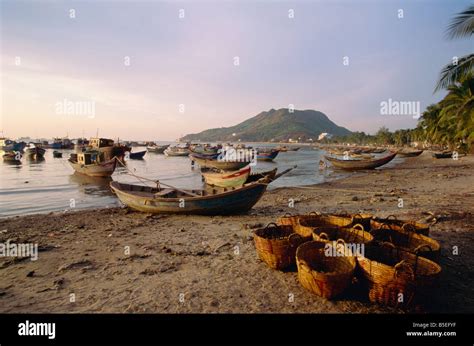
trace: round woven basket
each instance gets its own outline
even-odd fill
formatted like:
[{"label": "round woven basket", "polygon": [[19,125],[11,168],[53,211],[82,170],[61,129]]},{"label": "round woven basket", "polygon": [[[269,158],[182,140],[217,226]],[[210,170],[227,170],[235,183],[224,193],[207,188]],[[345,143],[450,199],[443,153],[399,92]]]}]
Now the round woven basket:
[{"label": "round woven basket", "polygon": [[336,241],[341,238],[345,243],[369,245],[375,239],[369,232],[365,231],[363,226],[360,224],[356,224],[350,228],[346,227],[321,227],[315,228],[312,234],[313,240],[326,242],[331,241]]},{"label": "round woven basket", "polygon": [[[384,224],[390,225],[391,227],[401,229],[410,230],[423,235],[427,236],[429,235],[430,225],[410,220],[401,220],[394,216],[395,215],[391,215],[386,218],[373,218],[370,222],[370,228],[376,228],[380,228]],[[368,230],[369,228],[365,228]]]},{"label": "round woven basket", "polygon": [[310,212],[309,214],[303,215],[292,215],[288,213],[278,219],[277,224],[282,225],[286,225],[291,226],[293,227],[293,231],[298,234],[302,237],[304,242],[312,240],[312,235],[308,232],[302,232],[304,233],[299,232],[299,227],[298,229],[299,222],[300,220],[310,218],[308,219],[321,215],[320,213],[314,212]]},{"label": "round woven basket", "polygon": [[[296,261],[298,269],[298,277],[299,281],[303,287],[312,292],[327,299],[331,299],[342,293],[349,285],[353,277],[356,264],[355,256],[327,256],[326,249],[334,245],[324,242],[314,241],[310,241],[299,246],[296,253]],[[332,253],[337,250],[333,248]]]},{"label": "round woven basket", "polygon": [[371,302],[397,307],[410,307],[416,305],[424,304],[431,295],[432,288],[435,286],[441,272],[441,267],[433,261],[420,256],[395,247],[392,243],[383,243],[380,245],[366,247],[364,256],[357,256],[358,269],[356,272],[359,279],[362,284],[366,289]]},{"label": "round woven basket", "polygon": [[284,225],[279,225],[272,223],[263,228],[259,229],[254,232],[254,242],[259,258],[263,260],[270,268],[281,270],[295,264],[296,249],[303,241],[302,237],[294,233],[292,226]]},{"label": "round woven basket", "polygon": [[378,242],[388,242],[406,251],[414,253],[418,253],[422,256],[436,261],[439,259],[440,249],[440,245],[438,241],[422,234],[416,233],[411,227],[400,227],[393,224],[389,224],[372,222],[371,233]]}]

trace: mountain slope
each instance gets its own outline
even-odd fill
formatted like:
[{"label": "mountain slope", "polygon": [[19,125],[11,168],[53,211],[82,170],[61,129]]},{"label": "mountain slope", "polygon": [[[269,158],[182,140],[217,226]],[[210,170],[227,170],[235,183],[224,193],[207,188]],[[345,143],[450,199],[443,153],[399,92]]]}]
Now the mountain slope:
[{"label": "mountain slope", "polygon": [[291,114],[287,108],[276,110],[272,109],[267,112],[262,112],[255,116],[241,123],[231,127],[209,129],[196,134],[188,134],[180,140],[187,141],[195,140],[208,141],[234,141],[239,139],[242,141],[285,141],[289,139],[307,139],[311,138],[315,141],[321,133],[326,132],[339,136],[351,134],[350,131],[333,123],[324,113],[313,110],[295,110]]}]

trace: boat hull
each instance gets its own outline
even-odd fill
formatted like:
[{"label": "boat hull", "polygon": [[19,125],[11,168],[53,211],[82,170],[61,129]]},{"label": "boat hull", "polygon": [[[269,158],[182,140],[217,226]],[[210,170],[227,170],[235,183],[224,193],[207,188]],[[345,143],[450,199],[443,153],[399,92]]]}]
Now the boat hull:
[{"label": "boat hull", "polygon": [[131,159],[143,159],[143,158],[147,151],[145,150],[146,151],[136,152],[133,153],[131,151],[129,157]]},{"label": "boat hull", "polygon": [[97,164],[84,165],[76,162],[69,161],[73,169],[78,173],[93,177],[108,177],[112,175],[115,169],[116,165],[116,160],[114,159],[103,163]]},{"label": "boat hull", "polygon": [[33,147],[35,148],[27,148],[26,151],[26,155],[31,158],[43,158],[46,150],[42,148],[38,147]]},{"label": "boat hull", "polygon": [[216,173],[212,172],[206,173],[202,173],[205,180],[206,184],[215,186],[224,187],[236,187],[244,185],[248,178],[251,170],[249,166],[248,168],[240,170],[235,172],[221,173]]},{"label": "boat hull", "polygon": [[165,145],[163,146],[147,146],[147,150],[150,152],[161,154],[163,154],[165,150],[169,147],[169,145]]},{"label": "boat hull", "polygon": [[135,210],[150,213],[179,214],[212,215],[226,215],[237,214],[245,212],[252,208],[259,200],[266,190],[268,184],[262,183],[255,183],[233,190],[213,195],[193,197],[169,198],[157,198],[153,196],[153,192],[159,190],[141,186],[128,184],[123,184],[113,181],[109,185],[122,203]]},{"label": "boat hull", "polygon": [[280,151],[276,150],[269,153],[257,153],[257,160],[262,161],[272,161],[275,159],[279,152]]},{"label": "boat hull", "polygon": [[398,153],[394,152],[382,158],[377,159],[373,160],[342,160],[328,156],[325,156],[326,160],[332,163],[334,167],[341,169],[348,170],[359,170],[374,169],[381,166],[386,164],[395,158]]},{"label": "boat hull", "polygon": [[423,150],[419,150],[417,151],[405,152],[399,151],[397,155],[404,157],[415,157],[421,155],[423,152]]},{"label": "boat hull", "polygon": [[189,155],[190,159],[198,164],[202,168],[213,168],[226,171],[233,171],[238,170],[250,164],[250,162],[246,161],[227,161],[215,159],[207,159],[199,158],[193,154]]}]

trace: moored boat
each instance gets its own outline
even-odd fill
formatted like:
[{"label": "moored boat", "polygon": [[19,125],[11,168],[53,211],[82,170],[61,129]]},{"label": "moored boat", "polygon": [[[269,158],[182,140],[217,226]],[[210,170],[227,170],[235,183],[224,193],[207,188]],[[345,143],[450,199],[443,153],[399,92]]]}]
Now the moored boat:
[{"label": "moored boat", "polygon": [[41,159],[43,158],[46,151],[46,150],[42,148],[40,144],[36,143],[31,143],[27,146],[29,147],[26,147],[25,152],[28,157],[28,158],[37,159]]},{"label": "moored boat", "polygon": [[395,158],[397,154],[396,152],[391,152],[390,154],[384,157],[375,159],[347,159],[349,160],[340,159],[325,155],[325,159],[332,163],[334,167],[347,170],[357,170],[370,169],[374,169],[381,166],[386,164]]},{"label": "moored boat", "polygon": [[259,200],[266,190],[269,181],[262,179],[262,180],[248,184],[238,188],[214,188],[206,190],[183,190],[172,188],[151,187],[121,183],[114,181],[110,183],[110,187],[122,203],[135,210],[151,213],[196,214],[201,215],[222,215],[242,213],[252,208]]},{"label": "moored boat", "polygon": [[257,160],[264,161],[272,161],[275,159],[279,152],[279,150],[275,149],[273,149],[269,151],[258,150],[257,153]]},{"label": "moored boat", "polygon": [[175,146],[177,147],[168,147],[164,152],[165,155],[171,157],[181,157],[188,156],[189,154],[189,149],[187,148],[179,147]]},{"label": "moored boat", "polygon": [[56,151],[57,150],[53,151],[53,157],[56,158],[62,158],[62,152]]},{"label": "moored boat", "polygon": [[155,143],[151,142],[152,143],[148,143],[148,144],[146,147],[149,152],[151,152],[159,154],[163,154],[164,152],[170,145],[156,145]]},{"label": "moored boat", "polygon": [[250,164],[250,161],[244,161],[246,160],[238,161],[231,161],[215,159],[211,159],[199,157],[194,154],[190,154],[189,156],[192,161],[196,163],[202,168],[213,168],[225,171],[233,171],[238,170]]},{"label": "moored boat", "polygon": [[75,171],[79,173],[94,177],[107,177],[113,174],[115,169],[117,160],[114,158],[110,160],[104,159],[105,154],[96,150],[92,150],[81,153],[73,154],[72,153],[70,159],[69,157],[69,162]]},{"label": "moored boat", "polygon": [[17,151],[7,151],[2,157],[5,162],[18,163],[19,163],[22,157],[22,156],[21,152]]},{"label": "moored boat", "polygon": [[143,158],[147,151],[145,150],[146,151],[134,152],[130,152],[129,154],[129,158],[132,159],[143,159]]}]

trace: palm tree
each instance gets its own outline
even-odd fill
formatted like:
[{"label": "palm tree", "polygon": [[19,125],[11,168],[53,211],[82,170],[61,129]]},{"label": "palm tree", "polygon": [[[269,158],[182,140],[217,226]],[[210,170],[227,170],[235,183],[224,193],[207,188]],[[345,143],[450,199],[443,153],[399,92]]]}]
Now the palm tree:
[{"label": "palm tree", "polygon": [[448,93],[444,99],[440,102],[441,110],[439,113],[439,123],[444,128],[446,133],[451,133],[453,142],[461,142],[466,143],[474,141],[474,79],[472,74],[469,74],[459,81],[448,87]]},{"label": "palm tree", "polygon": [[[441,71],[439,80],[435,89],[435,92],[446,88],[456,82],[466,77],[470,73],[474,71],[474,54],[470,54],[460,58],[457,64],[448,64]],[[474,5],[471,5],[464,11],[458,14],[452,21],[447,31],[447,35],[449,39],[454,39],[458,38],[469,37],[474,34]]]}]

